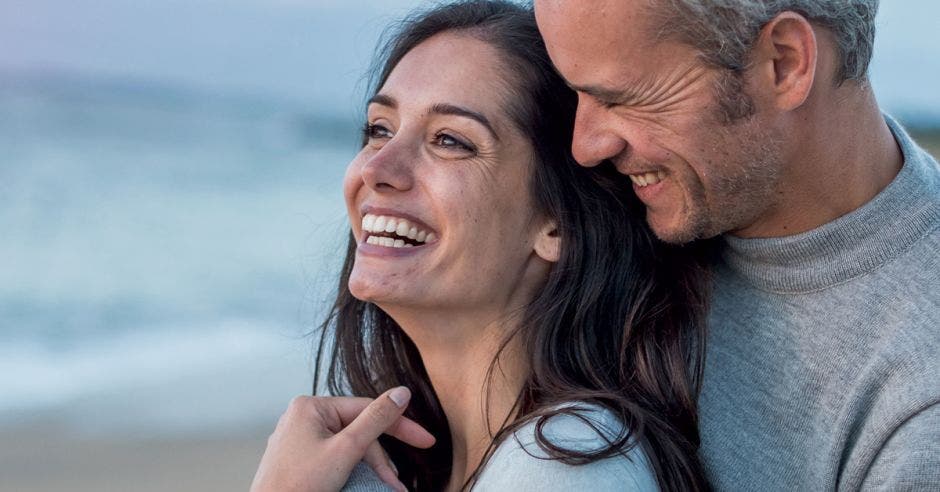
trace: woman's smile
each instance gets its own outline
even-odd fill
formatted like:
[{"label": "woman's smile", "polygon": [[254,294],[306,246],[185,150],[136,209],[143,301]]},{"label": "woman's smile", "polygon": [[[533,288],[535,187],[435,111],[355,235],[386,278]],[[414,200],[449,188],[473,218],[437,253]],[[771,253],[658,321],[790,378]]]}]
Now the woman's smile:
[{"label": "woman's smile", "polygon": [[418,219],[401,212],[385,209],[370,209],[362,215],[360,238],[358,242],[360,252],[367,255],[392,256],[400,256],[404,254],[411,254],[424,249],[437,241],[438,235],[435,230]]}]

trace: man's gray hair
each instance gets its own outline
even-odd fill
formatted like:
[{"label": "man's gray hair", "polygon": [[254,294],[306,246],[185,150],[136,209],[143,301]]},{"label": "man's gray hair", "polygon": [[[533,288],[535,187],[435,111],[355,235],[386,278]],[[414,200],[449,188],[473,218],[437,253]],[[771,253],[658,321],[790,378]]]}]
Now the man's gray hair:
[{"label": "man's gray hair", "polygon": [[875,29],[874,21],[880,0],[661,0],[652,2],[654,13],[660,18],[657,27],[662,35],[678,37],[680,41],[697,48],[708,63],[740,72],[746,68],[748,55],[763,26],[780,13],[790,11],[798,13],[811,22],[832,32],[839,51],[840,63],[834,82],[841,83],[847,80],[865,81],[873,49]]}]

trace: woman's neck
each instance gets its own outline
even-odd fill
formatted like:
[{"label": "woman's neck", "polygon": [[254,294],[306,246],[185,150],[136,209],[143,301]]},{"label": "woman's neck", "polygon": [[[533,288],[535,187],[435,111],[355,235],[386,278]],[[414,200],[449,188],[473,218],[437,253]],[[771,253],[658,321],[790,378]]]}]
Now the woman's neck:
[{"label": "woman's neck", "polygon": [[518,336],[511,340],[501,352],[497,364],[493,365],[493,360],[515,323],[507,321],[508,316],[457,315],[452,311],[445,317],[428,315],[418,316],[401,313],[393,317],[414,342],[421,355],[423,363],[448,421],[453,447],[453,467],[448,490],[458,490],[480,463],[495,433],[510,419],[524,379],[526,362],[519,348]]}]

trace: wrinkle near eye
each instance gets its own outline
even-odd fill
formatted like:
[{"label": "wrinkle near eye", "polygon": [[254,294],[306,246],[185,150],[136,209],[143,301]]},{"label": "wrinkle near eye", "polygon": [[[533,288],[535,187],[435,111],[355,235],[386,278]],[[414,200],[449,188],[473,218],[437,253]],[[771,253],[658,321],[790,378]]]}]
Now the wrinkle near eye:
[{"label": "wrinkle near eye", "polygon": [[671,71],[664,76],[656,79],[647,79],[631,91],[627,101],[623,105],[631,109],[647,112],[667,112],[675,110],[695,93],[694,89],[697,84],[704,81],[708,73],[707,69],[699,65],[690,65],[683,69]]},{"label": "wrinkle near eye", "polygon": [[491,183],[495,182],[499,179],[498,174],[500,166],[510,165],[513,164],[501,158],[494,152],[478,152],[474,157],[469,160],[475,172],[479,172],[483,178],[483,182]]}]

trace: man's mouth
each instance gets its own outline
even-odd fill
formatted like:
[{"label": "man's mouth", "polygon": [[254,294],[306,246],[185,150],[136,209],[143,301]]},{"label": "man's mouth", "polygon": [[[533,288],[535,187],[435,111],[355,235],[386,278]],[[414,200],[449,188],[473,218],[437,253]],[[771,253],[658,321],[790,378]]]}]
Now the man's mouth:
[{"label": "man's mouth", "polygon": [[657,171],[655,172],[651,172],[632,174],[628,175],[632,182],[639,187],[644,187],[658,183],[665,179],[666,174],[662,171]]},{"label": "man's mouth", "polygon": [[432,242],[437,238],[436,234],[405,218],[383,215],[367,214],[363,216],[361,225],[362,229],[368,236],[366,240],[366,244],[395,248],[404,248],[420,246]]}]

